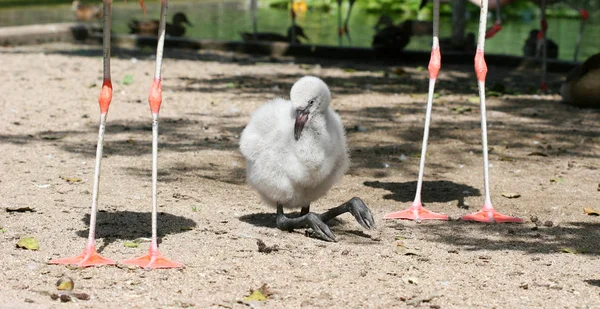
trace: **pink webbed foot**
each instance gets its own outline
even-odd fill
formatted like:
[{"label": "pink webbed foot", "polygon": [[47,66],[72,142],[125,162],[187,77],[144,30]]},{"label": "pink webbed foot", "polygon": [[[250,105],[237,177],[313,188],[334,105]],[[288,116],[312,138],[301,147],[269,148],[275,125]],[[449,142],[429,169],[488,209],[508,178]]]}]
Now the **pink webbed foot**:
[{"label": "pink webbed foot", "polygon": [[497,222],[500,223],[505,223],[509,222],[514,223],[522,223],[523,221],[522,219],[505,215],[497,212],[491,204],[490,205],[486,205],[478,212],[467,215],[461,217],[461,220],[466,221],[473,221],[491,223]]},{"label": "pink webbed foot", "polygon": [[79,267],[101,266],[104,265],[114,265],[117,263],[110,259],[105,258],[98,254],[94,246],[87,246],[83,254],[72,258],[56,259],[50,261],[49,264],[60,264],[75,265]]},{"label": "pink webbed foot", "polygon": [[408,209],[396,212],[390,213],[384,216],[384,219],[398,219],[413,220],[419,222],[422,220],[448,220],[448,216],[444,214],[436,213],[428,210],[423,207],[421,203],[413,203],[413,205]]},{"label": "pink webbed foot", "polygon": [[162,255],[157,248],[151,248],[146,255],[137,258],[121,261],[122,264],[138,266],[142,268],[150,269],[171,268],[182,268],[184,265],[180,263],[172,261],[162,256]]}]

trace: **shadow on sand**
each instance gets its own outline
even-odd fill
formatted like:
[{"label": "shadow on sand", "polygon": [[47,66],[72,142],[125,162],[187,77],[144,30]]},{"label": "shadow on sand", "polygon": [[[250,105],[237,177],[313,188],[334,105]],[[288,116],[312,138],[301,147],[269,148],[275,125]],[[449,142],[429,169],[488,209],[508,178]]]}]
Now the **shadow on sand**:
[{"label": "shadow on sand", "polygon": [[[145,212],[119,211],[114,212],[98,211],[97,220],[96,239],[100,238],[104,239],[103,245],[97,249],[101,252],[105,247],[114,242],[120,240],[131,240],[142,237],[151,237],[151,212]],[[161,242],[161,238],[171,234],[181,233],[192,229],[197,226],[197,223],[191,219],[162,212],[158,212],[158,241]],[[77,232],[77,236],[87,238],[89,231],[87,228]],[[85,224],[89,226],[90,215],[86,214],[82,219]]]}]

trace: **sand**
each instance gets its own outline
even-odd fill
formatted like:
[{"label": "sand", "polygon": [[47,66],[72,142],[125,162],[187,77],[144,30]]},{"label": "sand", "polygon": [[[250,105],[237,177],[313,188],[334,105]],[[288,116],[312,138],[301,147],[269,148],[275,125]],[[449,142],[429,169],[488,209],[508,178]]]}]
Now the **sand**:
[{"label": "sand", "polygon": [[[0,227],[0,298],[3,308],[341,308],[600,308],[600,218],[584,214],[583,207],[600,210],[600,111],[562,105],[559,95],[526,94],[538,84],[538,71],[490,67],[488,86],[504,93],[488,99],[491,194],[494,205],[501,212],[523,218],[524,224],[485,224],[456,221],[462,215],[479,210],[483,202],[483,176],[479,114],[472,64],[443,66],[435,101],[425,174],[423,201],[429,209],[451,215],[450,222],[421,222],[382,220],[384,214],[408,207],[414,198],[424,120],[427,71],[418,66],[391,66],[315,60],[273,59],[224,53],[168,51],[164,66],[164,102],[161,110],[158,190],[160,250],[164,255],[187,265],[181,270],[146,270],[112,266],[81,269],[47,264],[50,259],[78,255],[86,243],[99,113],[97,101],[102,75],[101,48],[77,45],[56,44],[0,49],[0,111]],[[378,229],[365,232],[349,214],[330,224],[339,241],[331,244],[304,236],[306,231],[284,232],[274,228],[274,210],[262,204],[257,194],[245,184],[244,162],[238,149],[239,136],[254,109],[275,96],[288,97],[291,84],[308,73],[322,78],[332,87],[333,103],[346,125],[352,164],[347,176],[311,208],[318,213],[358,196],[372,209]],[[114,98],[109,112],[101,180],[97,247],[103,255],[119,261],[146,253],[147,241],[135,248],[124,247],[124,242],[150,236],[151,117],[146,99],[155,67],[152,52],[115,50],[113,60]],[[92,299],[63,303],[48,296],[56,291],[55,282],[64,275],[74,279],[76,292],[87,293]],[[245,297],[266,283],[272,293],[266,301],[244,301]],[[21,237],[35,237],[42,247],[35,252],[15,247]],[[258,252],[257,239],[280,250],[269,253]],[[550,74],[550,86],[555,90],[563,76]],[[30,207],[35,212],[6,212],[6,208]],[[126,75],[131,75],[133,82],[125,86]]]}]

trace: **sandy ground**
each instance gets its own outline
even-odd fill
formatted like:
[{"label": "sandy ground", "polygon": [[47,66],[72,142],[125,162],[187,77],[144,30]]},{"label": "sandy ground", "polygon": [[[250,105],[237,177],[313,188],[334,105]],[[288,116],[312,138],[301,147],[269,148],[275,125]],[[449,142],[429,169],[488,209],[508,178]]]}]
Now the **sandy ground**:
[{"label": "sandy ground", "polygon": [[[83,249],[87,233],[99,110],[96,100],[101,82],[101,49],[63,44],[0,49],[0,151],[0,281],[1,308],[240,308],[246,306],[270,308],[320,307],[357,308],[423,307],[427,308],[600,308],[600,218],[584,214],[583,207],[600,208],[600,112],[561,105],[559,95],[524,95],[539,82],[536,71],[513,71],[489,67],[490,88],[504,86],[506,95],[488,98],[492,201],[500,211],[526,219],[524,224],[480,224],[457,221],[457,217],[480,209],[483,199],[482,163],[478,104],[473,102],[476,86],[471,64],[443,67],[438,86],[440,96],[435,102],[422,199],[428,208],[451,215],[451,222],[420,222],[382,220],[384,214],[408,207],[414,196],[423,126],[427,72],[418,67],[400,67],[395,75],[391,67],[344,63],[300,64],[288,61],[229,54],[168,52],[164,65],[164,102],[161,112],[159,166],[159,231],[162,253],[187,265],[183,270],[147,270],[110,267],[79,269],[46,264],[50,259],[77,255]],[[334,105],[346,125],[353,164],[344,179],[311,208],[320,212],[358,195],[371,207],[378,229],[364,232],[349,214],[331,224],[339,242],[329,243],[306,237],[303,230],[285,233],[274,228],[274,214],[244,182],[244,163],[238,150],[238,140],[251,112],[266,100],[278,96],[287,97],[293,81],[309,73],[323,78],[331,87]],[[152,53],[115,50],[113,59],[114,99],[110,108],[103,161],[97,246],[103,255],[120,261],[146,253],[148,243],[129,249],[123,242],[150,235],[151,120],[146,98],[154,68]],[[77,291],[90,294],[92,300],[63,303],[49,299],[59,277],[73,277]],[[243,303],[245,295],[266,283],[274,294],[263,302]],[[42,247],[38,252],[15,248],[16,241],[27,235],[38,239]],[[269,254],[258,252],[257,239],[281,249]],[[31,207],[35,212],[6,212],[6,208]],[[556,86],[562,76],[550,75],[551,86]],[[123,85],[126,74],[133,76],[133,84]],[[500,194],[520,194],[519,198],[508,199]],[[531,217],[548,225],[536,226]]]}]

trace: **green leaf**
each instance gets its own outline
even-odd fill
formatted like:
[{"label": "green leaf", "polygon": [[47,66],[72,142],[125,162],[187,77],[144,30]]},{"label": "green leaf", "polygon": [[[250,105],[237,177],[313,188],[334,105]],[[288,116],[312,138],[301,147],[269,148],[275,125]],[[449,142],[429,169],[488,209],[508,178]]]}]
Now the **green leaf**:
[{"label": "green leaf", "polygon": [[124,84],[122,85],[129,85],[133,83],[133,76],[129,74],[128,74],[126,75],[125,75],[122,83]]},{"label": "green leaf", "polygon": [[529,156],[537,156],[548,157],[548,154],[542,152],[536,151],[537,152],[532,152],[527,155]]},{"label": "green leaf", "polygon": [[480,98],[477,96],[472,96],[467,99],[469,101],[467,102],[474,103],[478,103],[480,102]]},{"label": "green leaf", "polygon": [[129,248],[137,248],[139,245],[139,243],[132,241],[126,241],[122,244],[126,247]]},{"label": "green leaf", "polygon": [[74,177],[59,176],[59,178],[63,179],[64,180],[69,183],[77,183],[82,182],[82,179]]},{"label": "green leaf", "polygon": [[501,193],[502,196],[510,199],[515,198],[519,198],[521,195],[517,193]]},{"label": "green leaf", "polygon": [[19,248],[21,248],[31,250],[39,250],[40,248],[39,242],[34,238],[32,237],[25,237],[27,238],[22,238],[17,242],[16,246]]},{"label": "green leaf", "polygon": [[472,109],[471,107],[463,106],[459,106],[457,107],[453,107],[452,110],[453,111],[459,114],[462,114],[467,113],[472,111]]},{"label": "green leaf", "polygon": [[572,248],[561,248],[561,252],[563,253],[567,253],[576,254],[579,252],[576,249]]},{"label": "green leaf", "polygon": [[267,299],[265,295],[259,290],[255,290],[248,296],[244,297],[244,301],[264,301]]},{"label": "green leaf", "polygon": [[72,291],[74,287],[74,282],[72,278],[68,277],[63,277],[59,279],[56,284],[57,290],[61,290]]}]

